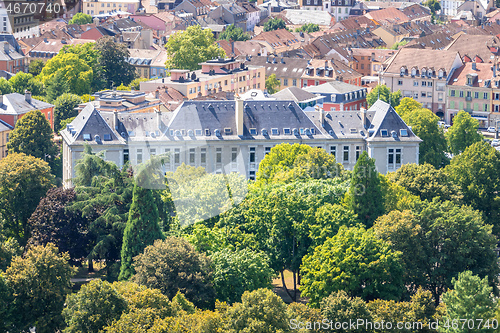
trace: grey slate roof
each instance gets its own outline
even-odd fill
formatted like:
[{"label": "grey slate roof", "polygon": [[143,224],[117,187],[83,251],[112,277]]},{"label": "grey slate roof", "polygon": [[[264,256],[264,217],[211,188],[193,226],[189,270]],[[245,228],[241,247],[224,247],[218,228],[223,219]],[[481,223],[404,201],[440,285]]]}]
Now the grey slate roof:
[{"label": "grey slate roof", "polygon": [[13,130],[14,127],[10,125],[2,120],[0,120],[0,132],[8,131],[9,130]]},{"label": "grey slate roof", "polygon": [[[332,139],[339,139],[394,142],[417,142],[421,141],[408,127],[389,104],[378,100],[367,112],[367,122],[363,124],[360,111],[337,111],[325,112],[324,122],[322,125],[320,111],[305,112],[293,101],[256,101],[248,100],[243,102],[243,136],[236,136],[235,101],[186,101],[173,113],[136,113],[118,114],[119,123],[115,131],[112,112],[97,112],[91,102],[86,106],[68,128],[60,132],[68,143],[84,143],[83,134],[91,134],[90,144],[97,144],[94,139],[96,134],[101,136],[102,144],[123,144],[127,141],[204,141],[281,139],[285,140]],[[400,129],[407,129],[408,136],[400,136]],[[389,135],[382,137],[380,129],[387,129]],[[110,141],[103,141],[104,134],[111,134]],[[310,133],[299,134],[302,129],[309,129]],[[273,135],[272,129],[278,129],[278,134]],[[251,134],[250,129],[256,129],[256,134]],[[390,131],[395,131],[397,135],[392,136]],[[285,134],[283,129],[289,129],[289,133]],[[201,130],[201,134],[196,135],[196,130]],[[293,134],[294,129],[298,131],[298,135]],[[267,130],[267,135],[263,133],[263,129]],[[221,135],[215,135],[217,129]],[[227,133],[224,129],[231,129]],[[208,129],[209,135],[204,132]]]},{"label": "grey slate roof", "polygon": [[[52,107],[55,105],[31,98],[31,103],[27,102],[24,94],[14,93],[10,94],[3,95],[4,104],[0,105],[0,114],[4,114],[21,115],[35,109],[40,110]],[[13,109],[7,107],[5,103],[7,99],[11,105]]]},{"label": "grey slate roof", "polygon": [[312,100],[317,99],[322,97],[317,95],[316,95],[305,90],[297,87],[289,87],[287,88],[282,90],[272,95],[271,96],[279,100],[293,100],[298,103]]},{"label": "grey slate roof", "polygon": [[323,84],[316,86],[308,86],[303,89],[307,91],[313,93],[328,93],[330,94],[335,93],[342,94],[364,89],[364,88],[343,82],[339,81],[330,81]]}]

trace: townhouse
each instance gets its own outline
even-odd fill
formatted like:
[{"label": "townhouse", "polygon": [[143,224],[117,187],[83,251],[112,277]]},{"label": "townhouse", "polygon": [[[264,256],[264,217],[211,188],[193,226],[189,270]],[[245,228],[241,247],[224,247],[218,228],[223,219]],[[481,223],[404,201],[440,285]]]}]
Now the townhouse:
[{"label": "townhouse", "polygon": [[107,14],[114,11],[119,11],[131,13],[135,13],[140,7],[140,0],[82,0],[82,12],[94,16],[100,14]]},{"label": "townhouse", "polygon": [[324,110],[333,111],[357,111],[367,107],[366,97],[367,93],[367,88],[362,87],[338,81],[332,81],[316,86],[310,86],[303,89],[306,91],[315,94],[323,96],[324,98],[322,106]]},{"label": "townhouse", "polygon": [[381,77],[381,83],[386,85],[392,91],[400,90],[403,97],[411,97],[421,103],[424,107],[429,109],[436,113],[440,118],[444,118],[446,105],[446,85],[454,71],[463,64],[458,52],[453,51],[404,48],[399,50],[389,62],[387,67]]},{"label": "townhouse", "polygon": [[322,148],[333,155],[347,169],[352,169],[361,153],[365,151],[375,160],[377,170],[382,173],[396,170],[406,163],[418,163],[420,140],[403,121],[390,105],[379,100],[369,110],[337,112],[318,110],[304,112],[294,101],[246,100],[237,99],[233,101],[186,101],[174,112],[161,112],[126,114],[115,112],[98,112],[91,103],[87,104],[71,124],[61,131],[63,142],[63,178],[65,185],[69,187],[74,176],[75,164],[87,143],[96,152],[105,151],[104,158],[122,167],[128,160],[134,167],[154,155],[166,154],[170,157],[164,166],[164,171],[174,170],[183,163],[196,167],[201,166],[211,173],[226,173],[237,172],[250,179],[255,179],[259,164],[272,147],[281,143],[300,143]]}]

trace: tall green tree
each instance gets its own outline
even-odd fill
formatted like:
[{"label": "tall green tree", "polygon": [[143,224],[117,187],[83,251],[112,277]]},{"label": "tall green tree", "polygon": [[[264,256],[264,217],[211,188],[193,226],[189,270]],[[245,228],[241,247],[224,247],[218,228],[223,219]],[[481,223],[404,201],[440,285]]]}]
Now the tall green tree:
[{"label": "tall green tree", "polygon": [[106,84],[105,79],[103,73],[103,69],[99,61],[101,54],[100,50],[96,47],[96,43],[92,42],[87,43],[74,45],[66,45],[60,50],[60,54],[73,54],[77,55],[79,59],[83,61],[92,69],[93,73],[91,85],[91,90],[92,92],[101,90],[105,88]]},{"label": "tall green tree", "polygon": [[278,92],[279,88],[281,84],[279,80],[277,79],[275,74],[272,74],[266,79],[265,84],[266,89],[270,95],[275,93]]},{"label": "tall green tree", "polygon": [[13,92],[12,86],[10,85],[9,81],[8,81],[4,78],[0,78],[0,94],[2,95],[9,94]]},{"label": "tall green tree", "polygon": [[127,48],[124,44],[116,43],[112,37],[99,38],[94,48],[100,52],[98,63],[102,68],[104,75],[104,79],[107,88],[116,87],[122,84],[127,85],[137,76],[135,69],[132,65],[127,62],[130,54]]},{"label": "tall green tree", "polygon": [[412,130],[419,138],[423,140],[419,147],[419,163],[427,163],[432,165],[437,168],[442,167],[448,163],[448,161],[445,155],[446,147],[446,141],[443,130],[438,124],[439,118],[431,111],[427,109],[415,109],[408,113],[404,114],[403,119],[407,125],[411,126]]},{"label": "tall green tree", "polygon": [[[320,303],[321,314],[330,321],[343,323],[352,321],[355,322],[359,319],[367,321],[372,321],[373,319],[369,309],[365,301],[359,297],[351,297],[345,290],[339,290],[322,299]],[[358,328],[350,328],[342,331],[349,333],[365,333],[370,331],[364,327],[360,327]]]},{"label": "tall green tree", "polygon": [[275,18],[271,18],[266,22],[264,26],[264,30],[265,32],[270,31],[281,29],[286,29],[286,24],[284,20],[280,18],[276,17]]},{"label": "tall green tree", "polygon": [[199,307],[213,307],[215,299],[215,294],[212,283],[212,272],[210,259],[204,255],[199,253],[194,250],[193,246],[183,239],[174,237],[168,237],[164,240],[156,240],[153,245],[146,247],[144,252],[135,257],[133,267],[136,273],[133,277],[133,282],[152,288],[161,290],[161,292],[171,299],[176,295],[179,291],[185,295],[187,299]]},{"label": "tall green tree", "polygon": [[179,31],[170,37],[165,47],[167,51],[169,58],[166,63],[167,68],[172,69],[183,69],[196,70],[200,68],[198,64],[210,59],[226,56],[224,50],[216,44],[211,30],[207,29],[203,29],[198,25],[188,27],[185,31]]},{"label": "tall green tree", "polygon": [[241,297],[245,291],[253,291],[262,288],[270,288],[272,279],[275,273],[269,266],[268,258],[262,253],[246,249],[233,251],[229,249],[225,249],[210,256],[214,270],[213,278],[215,291],[216,291],[218,300],[232,303],[241,301]]},{"label": "tall green tree", "polygon": [[219,36],[219,40],[236,41],[245,41],[250,39],[250,35],[241,28],[237,27],[233,24],[230,24]]},{"label": "tall green tree", "polygon": [[15,128],[10,134],[9,141],[7,145],[9,153],[22,153],[36,157],[47,162],[54,169],[55,165],[55,161],[58,154],[58,150],[53,140],[53,132],[49,123],[45,116],[37,110],[30,111],[17,121]]},{"label": "tall green tree", "polygon": [[500,177],[497,171],[500,166],[500,153],[486,142],[477,142],[466,148],[463,153],[454,157],[451,161],[450,165],[446,167],[445,172],[458,187],[463,194],[463,202],[480,211],[485,215],[486,221],[494,226],[494,233],[499,236],[500,230],[500,224],[498,223],[500,215],[500,198],[498,194],[500,187]]},{"label": "tall green tree", "polygon": [[[452,327],[454,319],[459,321],[458,328],[446,328],[442,324],[439,332],[457,332],[464,333],[473,331],[476,332],[492,332],[497,331],[490,326],[498,326],[491,323],[494,318],[498,305],[493,293],[493,288],[489,286],[487,277],[482,279],[470,271],[466,271],[458,274],[458,278],[452,278],[453,288],[442,295],[443,302],[446,306],[446,316],[443,321],[449,320]],[[462,326],[463,320],[475,322],[477,325],[466,325]],[[481,320],[483,324],[479,330],[477,323]],[[488,320],[490,327],[484,325]]]},{"label": "tall green tree", "polygon": [[79,95],[91,93],[91,84],[93,81],[93,77],[94,73],[92,67],[88,65],[86,61],[80,58],[79,55],[72,53],[66,53],[60,52],[59,54],[47,61],[42,71],[38,77],[46,86],[49,81],[57,72],[61,72],[61,75],[67,83],[70,91],[71,92]]},{"label": "tall green tree", "polygon": [[316,32],[320,30],[318,24],[310,23],[306,23],[300,27],[295,29],[295,32],[304,32],[309,33]]},{"label": "tall green tree", "polygon": [[17,74],[12,77],[8,81],[12,87],[12,91],[22,94],[24,94],[26,90],[30,91],[34,96],[43,94],[43,85],[40,81],[31,74],[22,72],[18,72]]},{"label": "tall green tree", "polygon": [[61,95],[69,92],[69,86],[64,75],[63,71],[57,71],[56,74],[49,78],[46,83],[46,96],[47,100],[51,103],[55,100]]},{"label": "tall green tree", "polygon": [[69,93],[62,93],[54,102],[54,128],[55,132],[59,132],[62,129],[61,124],[62,121],[69,118],[75,117],[78,115],[78,111],[74,109],[81,103],[82,103],[82,99],[77,95]]},{"label": "tall green tree", "polygon": [[124,232],[121,254],[121,264],[119,280],[128,280],[134,273],[132,266],[133,258],[143,252],[144,248],[153,244],[155,240],[164,238],[158,222],[159,219],[158,210],[152,194],[151,189],[142,188],[136,184],[134,188],[132,204],[130,208],[128,220]]},{"label": "tall green tree", "polygon": [[405,97],[406,98],[402,98],[399,105],[395,107],[395,111],[399,114],[400,117],[403,117],[408,114],[417,109],[421,109],[422,108],[422,104],[414,100],[413,98]]},{"label": "tall green tree", "polygon": [[111,324],[114,320],[118,320],[123,312],[127,310],[127,302],[125,298],[117,292],[111,283],[99,279],[95,279],[87,284],[83,285],[78,293],[70,294],[66,299],[66,305],[62,312],[65,321],[67,326],[63,332],[66,333],[73,333],[84,332],[95,333],[102,332],[103,328]]},{"label": "tall green tree", "polygon": [[13,294],[12,289],[8,286],[4,276],[0,273],[0,330],[3,332],[7,332],[13,327],[11,322],[12,318],[12,310]]},{"label": "tall green tree", "polygon": [[8,236],[13,236],[23,247],[30,236],[29,226],[27,222],[29,218],[37,206],[41,198],[44,197],[48,189],[52,186],[53,178],[47,163],[37,158],[20,153],[13,153],[0,160],[0,213],[3,219],[4,229]]},{"label": "tall green tree", "polygon": [[367,152],[365,150],[360,156],[353,170],[349,191],[346,197],[346,200],[350,209],[355,213],[356,213],[360,221],[365,224],[367,228],[371,227],[376,218],[383,214],[385,210],[384,205],[384,199],[382,192],[380,177],[375,167],[375,160],[369,157]]},{"label": "tall green tree", "polygon": [[400,102],[401,98],[401,91],[399,90],[395,92],[391,92],[389,88],[385,85],[378,85],[374,88],[367,94],[366,99],[369,106],[373,105],[378,99],[390,104],[394,108],[398,106]]},{"label": "tall green tree", "polygon": [[481,133],[478,132],[479,123],[477,119],[472,118],[468,112],[463,111],[459,111],[457,115],[453,119],[453,124],[448,130],[445,135],[448,143],[449,150],[452,154],[457,155],[461,153],[469,146],[477,142],[483,141],[483,137]]},{"label": "tall green tree", "polygon": [[34,60],[32,60],[29,65],[29,71],[28,69],[29,74],[31,74],[35,77],[39,75],[41,72],[45,64],[42,60],[38,59]]},{"label": "tall green tree", "polygon": [[74,269],[68,263],[69,257],[67,253],[60,253],[54,245],[49,243],[45,246],[38,246],[31,249],[22,257],[17,257],[13,260],[5,275],[8,286],[12,288],[14,297],[13,304],[13,321],[17,331],[27,331],[31,327],[36,327],[36,332],[51,333],[63,328],[63,319],[61,314],[66,296],[70,291],[72,284],[70,280],[74,273]]},{"label": "tall green tree", "polygon": [[76,13],[71,19],[68,23],[69,24],[76,24],[80,25],[92,23],[92,16],[88,14],[82,13]]},{"label": "tall green tree", "polygon": [[402,275],[403,271],[401,259],[401,253],[393,251],[387,243],[377,238],[372,231],[354,227],[353,228],[341,227],[337,235],[326,240],[324,244],[316,247],[312,253],[304,257],[301,269],[303,275],[301,289],[302,295],[310,298],[311,305],[317,307],[322,299],[334,292],[344,290],[352,297],[361,297],[366,300],[370,300],[378,298],[399,300],[404,288]]},{"label": "tall green tree", "polygon": [[456,278],[461,271],[469,270],[482,277],[488,276],[489,280],[493,284],[497,282],[497,275],[499,270],[495,253],[496,239],[492,234],[492,227],[484,223],[481,213],[468,206],[460,206],[448,201],[444,202],[435,199],[431,202],[424,202],[410,211],[394,211],[378,219],[374,226],[374,230],[378,237],[388,242],[393,250],[401,252],[404,265],[404,282],[410,294],[414,293],[420,286],[432,293],[437,305],[442,294],[452,287],[452,278]]}]

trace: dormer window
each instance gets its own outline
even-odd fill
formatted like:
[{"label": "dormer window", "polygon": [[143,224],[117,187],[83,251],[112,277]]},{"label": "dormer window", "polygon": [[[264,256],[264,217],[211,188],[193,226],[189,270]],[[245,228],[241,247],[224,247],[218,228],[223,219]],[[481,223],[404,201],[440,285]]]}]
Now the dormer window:
[{"label": "dormer window", "polygon": [[438,76],[440,79],[443,78],[444,73],[442,69],[441,68],[438,72]]},{"label": "dormer window", "polygon": [[253,135],[257,135],[257,129],[255,128],[250,128],[250,134]]},{"label": "dormer window", "polygon": [[408,132],[407,129],[400,129],[400,134],[402,137],[406,137],[408,136]]},{"label": "dormer window", "polygon": [[91,135],[89,134],[83,134],[83,140],[87,141],[91,140]]},{"label": "dormer window", "polygon": [[386,137],[388,136],[388,130],[386,129],[381,129],[380,134],[381,132],[381,136]]},{"label": "dormer window", "polygon": [[400,70],[400,75],[403,76],[404,76],[406,71],[404,67],[401,67]]},{"label": "dormer window", "polygon": [[426,76],[426,69],[425,68],[421,70],[421,74],[423,78],[424,77]]},{"label": "dormer window", "polygon": [[411,73],[412,76],[416,76],[417,71],[416,68],[412,68]]}]

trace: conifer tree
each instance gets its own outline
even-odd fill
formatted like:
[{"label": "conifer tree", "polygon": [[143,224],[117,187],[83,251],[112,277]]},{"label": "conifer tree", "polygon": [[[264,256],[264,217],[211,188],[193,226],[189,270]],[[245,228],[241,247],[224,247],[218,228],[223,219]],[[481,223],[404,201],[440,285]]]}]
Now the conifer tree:
[{"label": "conifer tree", "polygon": [[163,234],[158,222],[159,218],[158,209],[151,189],[143,188],[136,184],[134,188],[132,204],[130,208],[128,220],[124,232],[121,255],[121,263],[119,280],[128,280],[134,273],[132,266],[133,258],[143,252],[145,247],[152,244],[157,239],[163,239]]},{"label": "conifer tree", "polygon": [[375,220],[384,213],[384,199],[382,193],[380,177],[375,167],[375,160],[369,157],[365,150],[360,156],[354,168],[352,175],[350,187],[347,197],[347,201],[349,208],[357,214],[359,219],[365,224],[367,228],[370,228]]}]

